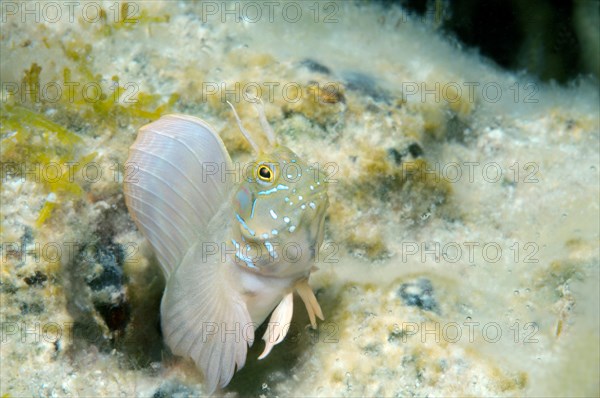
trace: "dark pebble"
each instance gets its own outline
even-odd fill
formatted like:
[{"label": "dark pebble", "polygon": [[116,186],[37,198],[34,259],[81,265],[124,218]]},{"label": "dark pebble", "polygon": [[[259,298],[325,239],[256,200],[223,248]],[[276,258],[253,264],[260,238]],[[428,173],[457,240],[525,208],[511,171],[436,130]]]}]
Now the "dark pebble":
[{"label": "dark pebble", "polygon": [[39,271],[36,271],[35,274],[24,278],[25,283],[30,286],[34,286],[38,287],[43,286],[44,282],[48,281],[48,277],[44,274]]},{"label": "dark pebble", "polygon": [[363,73],[357,72],[344,73],[344,78],[348,89],[351,90],[356,91],[368,96],[377,101],[383,101],[389,104],[390,100],[389,94],[379,86],[374,78]]},{"label": "dark pebble", "polygon": [[321,73],[327,75],[329,75],[331,72],[329,68],[321,64],[314,60],[310,59],[305,59],[300,62],[301,65],[314,72]]},{"label": "dark pebble", "polygon": [[405,149],[401,151],[395,148],[389,148],[387,151],[388,154],[393,160],[396,165],[399,165],[410,155],[414,160],[423,156],[424,152],[420,145],[416,143],[412,143]]},{"label": "dark pebble", "polygon": [[22,303],[20,306],[21,314],[24,315],[37,315],[41,314],[44,310],[44,306],[42,304],[38,303]]},{"label": "dark pebble", "polygon": [[450,142],[456,142],[464,145],[467,141],[466,133],[469,129],[469,125],[458,117],[455,115],[448,119],[446,125],[445,138]]},{"label": "dark pebble", "polygon": [[416,143],[413,143],[409,145],[408,149],[409,153],[414,157],[412,158],[417,158],[421,157],[424,153],[424,152],[420,145]]},{"label": "dark pebble", "polygon": [[12,284],[4,282],[0,282],[0,293],[14,294],[15,293],[18,291],[18,288]]},{"label": "dark pebble", "polygon": [[119,287],[123,285],[123,271],[122,267],[125,255],[122,245],[114,243],[112,243],[105,246],[95,246],[92,250],[92,257],[94,261],[102,265],[103,272],[88,281],[88,284],[93,290],[98,291],[113,286]]},{"label": "dark pebble", "polygon": [[413,306],[429,311],[437,311],[437,304],[433,294],[433,287],[431,283],[428,279],[421,278],[415,281],[402,284],[397,293],[402,299],[406,305]]},{"label": "dark pebble", "polygon": [[401,153],[395,148],[391,148],[387,151],[394,161],[396,165],[400,165],[402,163],[403,157]]},{"label": "dark pebble", "polygon": [[100,239],[81,250],[76,261],[81,267],[80,275],[91,290],[91,297],[94,308],[111,331],[124,331],[131,319],[131,309],[127,299],[126,286],[126,277],[123,271],[123,266],[125,259],[125,251],[122,245],[111,241],[112,236],[103,235]]}]

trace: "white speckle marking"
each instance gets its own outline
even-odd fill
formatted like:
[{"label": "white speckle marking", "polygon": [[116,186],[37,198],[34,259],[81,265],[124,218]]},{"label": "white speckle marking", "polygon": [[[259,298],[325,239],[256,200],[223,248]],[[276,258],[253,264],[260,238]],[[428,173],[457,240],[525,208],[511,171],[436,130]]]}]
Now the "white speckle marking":
[{"label": "white speckle marking", "polygon": [[316,206],[314,202],[310,202],[309,205],[312,209],[316,209]]},{"label": "white speckle marking", "polygon": [[294,232],[296,228],[296,226],[292,225],[291,227],[290,225],[289,232]]},{"label": "white speckle marking", "polygon": [[283,218],[283,219],[285,223],[289,223],[290,222],[290,218],[286,216]]},{"label": "white speckle marking", "polygon": [[303,200],[303,196],[299,195],[298,198],[298,200],[301,200],[299,201]]},{"label": "white speckle marking", "polygon": [[261,235],[263,239],[266,239],[270,236],[266,233],[264,233]]},{"label": "white speckle marking", "polygon": [[310,185],[310,190],[314,190],[314,186],[312,185]]},{"label": "white speckle marking", "polygon": [[265,246],[269,252],[269,253],[273,259],[278,257],[276,251],[275,253],[274,248],[272,244],[268,241],[266,241],[265,244]]},{"label": "white speckle marking", "polygon": [[273,229],[271,232],[272,235],[278,235],[278,231],[277,229]]},{"label": "white speckle marking", "polygon": [[302,210],[305,210],[306,209],[306,205],[304,204],[302,204],[301,207]]},{"label": "white speckle marking", "polygon": [[270,215],[271,215],[273,219],[277,219],[278,217],[276,213],[271,209],[270,211]]}]

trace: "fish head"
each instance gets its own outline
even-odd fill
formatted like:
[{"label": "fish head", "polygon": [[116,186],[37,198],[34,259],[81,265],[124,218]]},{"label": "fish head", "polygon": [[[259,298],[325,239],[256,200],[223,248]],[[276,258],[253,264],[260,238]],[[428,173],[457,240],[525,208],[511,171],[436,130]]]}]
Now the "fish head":
[{"label": "fish head", "polygon": [[318,164],[308,164],[286,146],[278,146],[269,152],[260,154],[255,160],[244,167],[242,181],[233,199],[233,205],[241,242],[237,243],[254,247],[252,254],[246,257],[254,259],[251,263],[263,274],[287,276],[309,272],[323,239],[323,227],[328,201],[326,177]]}]

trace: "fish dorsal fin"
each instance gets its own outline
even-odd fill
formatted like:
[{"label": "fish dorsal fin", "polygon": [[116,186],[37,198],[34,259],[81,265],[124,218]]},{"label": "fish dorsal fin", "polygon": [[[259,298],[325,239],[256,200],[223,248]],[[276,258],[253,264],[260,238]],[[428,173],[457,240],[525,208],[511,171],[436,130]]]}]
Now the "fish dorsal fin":
[{"label": "fish dorsal fin", "polygon": [[126,167],[124,186],[126,204],[138,227],[152,245],[166,278],[174,271],[190,248],[199,238],[212,218],[227,200],[236,178],[223,172],[233,169],[230,158],[222,141],[216,132],[203,120],[191,116],[170,114],[141,128],[135,142],[131,147]]}]

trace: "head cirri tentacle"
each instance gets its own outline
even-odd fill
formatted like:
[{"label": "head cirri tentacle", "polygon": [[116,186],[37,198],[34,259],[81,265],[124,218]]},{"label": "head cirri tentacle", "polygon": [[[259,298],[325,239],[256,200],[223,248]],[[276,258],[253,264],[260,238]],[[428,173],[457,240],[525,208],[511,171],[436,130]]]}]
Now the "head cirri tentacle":
[{"label": "head cirri tentacle", "polygon": [[267,152],[276,148],[279,144],[273,129],[266,119],[265,109],[264,104],[260,98],[255,97],[251,100],[254,103],[256,112],[257,112],[264,136],[254,135],[252,133],[245,129],[233,105],[228,100],[227,103],[231,108],[233,112],[239,128],[245,138],[256,154]]}]

